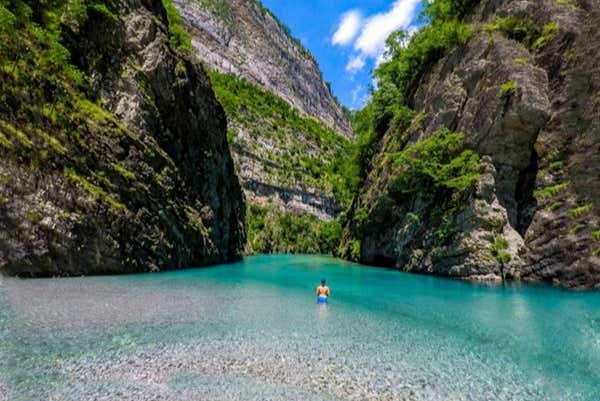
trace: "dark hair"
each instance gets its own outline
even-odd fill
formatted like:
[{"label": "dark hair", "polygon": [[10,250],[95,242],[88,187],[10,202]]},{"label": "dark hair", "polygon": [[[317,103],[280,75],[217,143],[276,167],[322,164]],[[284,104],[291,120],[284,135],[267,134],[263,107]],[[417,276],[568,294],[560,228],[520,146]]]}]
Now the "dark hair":
[{"label": "dark hair", "polygon": [[323,279],[321,279],[321,283],[323,286],[326,282],[326,281],[323,277]]}]

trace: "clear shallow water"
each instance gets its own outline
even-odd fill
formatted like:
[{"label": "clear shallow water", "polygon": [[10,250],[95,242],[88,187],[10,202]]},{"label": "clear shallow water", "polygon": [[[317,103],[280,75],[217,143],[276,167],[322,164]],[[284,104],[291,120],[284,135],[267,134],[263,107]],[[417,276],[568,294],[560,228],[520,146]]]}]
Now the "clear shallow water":
[{"label": "clear shallow water", "polygon": [[[0,400],[261,400],[538,400],[600,400],[600,293],[574,293],[541,286],[492,287],[359,266],[324,257],[278,255],[251,257],[240,263],[209,268],[131,276],[30,280],[3,279],[0,285]],[[326,277],[333,291],[329,308],[317,306],[313,292],[320,277]]]}]

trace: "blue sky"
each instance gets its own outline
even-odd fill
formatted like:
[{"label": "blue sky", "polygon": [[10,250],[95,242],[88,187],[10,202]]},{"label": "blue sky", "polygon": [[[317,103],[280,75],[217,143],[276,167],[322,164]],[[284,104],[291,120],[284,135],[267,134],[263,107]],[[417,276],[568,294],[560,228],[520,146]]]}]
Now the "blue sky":
[{"label": "blue sky", "polygon": [[388,34],[397,29],[413,29],[420,7],[420,0],[262,0],[263,4],[275,13],[281,21],[289,27],[294,35],[315,55],[323,72],[325,80],[331,82],[334,93],[345,106],[352,108],[360,108],[367,97],[372,78],[371,73],[383,51],[383,44]]}]

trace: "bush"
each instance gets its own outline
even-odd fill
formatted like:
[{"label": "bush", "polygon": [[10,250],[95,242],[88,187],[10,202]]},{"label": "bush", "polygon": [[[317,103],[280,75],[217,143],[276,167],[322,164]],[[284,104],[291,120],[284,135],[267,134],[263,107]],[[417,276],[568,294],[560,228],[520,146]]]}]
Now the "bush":
[{"label": "bush", "polygon": [[541,35],[537,38],[533,44],[533,48],[538,51],[542,50],[555,36],[559,30],[559,25],[555,22],[551,22],[544,25]]},{"label": "bush", "polygon": [[464,135],[460,133],[453,133],[446,129],[441,129],[428,138],[411,144],[404,150],[394,155],[395,165],[401,170],[393,184],[393,191],[402,194],[409,194],[419,192],[429,193],[440,191],[449,192],[453,198],[460,197],[473,189],[479,178],[479,157],[475,152],[465,149],[464,140]]},{"label": "bush", "polygon": [[570,183],[566,181],[566,183],[557,184],[552,186],[545,187],[541,189],[536,190],[534,193],[535,197],[544,200],[550,199],[563,192],[569,187]]},{"label": "bush", "polygon": [[253,253],[310,253],[331,254],[338,247],[342,230],[339,221],[322,221],[309,214],[297,212],[285,212],[278,209],[274,206],[267,207],[254,204],[250,204],[247,209],[246,222],[248,241],[248,246]]},{"label": "bush", "polygon": [[183,26],[183,21],[177,9],[172,2],[172,0],[162,0],[162,3],[166,11],[169,24],[169,28],[170,42],[173,50],[186,53],[191,53],[192,49],[191,38]]},{"label": "bush", "polygon": [[493,22],[486,24],[486,30],[491,33],[491,32],[500,31],[508,38],[522,43],[527,46],[530,47],[533,43],[540,35],[540,28],[529,18],[521,18],[512,16],[497,19]]},{"label": "bush", "polygon": [[582,206],[575,208],[570,209],[568,212],[568,216],[572,219],[576,219],[588,213],[592,210],[593,204],[589,203]]},{"label": "bush", "polygon": [[507,98],[515,94],[518,88],[518,85],[515,80],[511,80],[501,85],[498,95],[501,98]]},{"label": "bush", "polygon": [[508,241],[504,237],[495,236],[492,244],[490,248],[491,253],[498,262],[503,265],[511,260],[511,254],[505,250],[508,249],[509,245]]}]

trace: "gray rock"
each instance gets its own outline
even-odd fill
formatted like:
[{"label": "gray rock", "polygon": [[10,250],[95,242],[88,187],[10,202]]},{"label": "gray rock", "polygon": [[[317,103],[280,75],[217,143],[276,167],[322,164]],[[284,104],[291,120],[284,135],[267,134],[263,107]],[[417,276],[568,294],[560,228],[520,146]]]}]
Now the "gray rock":
[{"label": "gray rock", "polygon": [[[368,263],[392,265],[405,270],[481,280],[517,279],[547,282],[573,288],[600,288],[600,245],[596,237],[599,229],[600,169],[600,72],[597,67],[600,60],[593,44],[599,41],[600,4],[597,0],[565,4],[552,1],[489,0],[479,2],[465,20],[474,23],[475,33],[465,46],[453,50],[426,70],[410,99],[410,106],[424,115],[419,131],[409,133],[412,140],[422,139],[442,127],[464,133],[467,145],[481,155],[481,177],[476,191],[452,221],[458,229],[450,245],[439,247],[433,239],[431,230],[420,228],[406,218],[412,214],[419,215],[437,205],[421,198],[396,200],[390,197],[390,178],[393,174],[382,160],[393,132],[388,132],[381,141],[380,152],[371,162],[372,169],[353,209],[368,206],[371,211],[368,220],[374,224],[360,230],[357,222],[349,222],[349,233],[356,232],[361,246],[360,260]],[[556,22],[557,32],[542,46],[529,48],[496,32],[490,34],[480,29],[483,24],[505,16],[528,18],[542,28]],[[503,238],[510,261],[502,263],[492,257],[491,246],[497,238]],[[517,84],[514,92],[501,94],[501,86],[509,81]]]},{"label": "gray rock", "polygon": [[260,7],[253,0],[228,0],[220,2],[219,7],[211,7],[209,2],[205,3],[193,0],[175,0],[174,3],[180,11],[187,28],[193,36],[193,44],[200,58],[209,66],[220,71],[241,76],[264,87],[287,101],[307,115],[314,116],[330,127],[349,136],[353,134],[340,105],[336,102],[324,81],[316,61],[301,44],[290,36],[271,13]]}]

